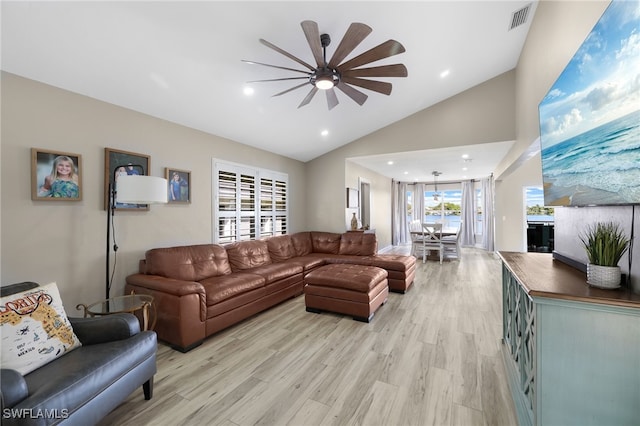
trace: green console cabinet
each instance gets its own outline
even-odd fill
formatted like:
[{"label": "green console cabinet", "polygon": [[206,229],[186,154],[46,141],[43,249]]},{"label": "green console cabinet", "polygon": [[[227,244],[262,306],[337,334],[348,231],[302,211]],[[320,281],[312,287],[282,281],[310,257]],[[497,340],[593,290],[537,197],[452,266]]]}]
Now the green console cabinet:
[{"label": "green console cabinet", "polygon": [[640,424],[640,296],[626,289],[604,290],[587,286],[585,274],[553,258],[551,254],[539,253],[499,252],[503,265],[502,281],[503,291],[503,336],[502,353],[518,418],[520,425],[543,425],[616,426]]}]

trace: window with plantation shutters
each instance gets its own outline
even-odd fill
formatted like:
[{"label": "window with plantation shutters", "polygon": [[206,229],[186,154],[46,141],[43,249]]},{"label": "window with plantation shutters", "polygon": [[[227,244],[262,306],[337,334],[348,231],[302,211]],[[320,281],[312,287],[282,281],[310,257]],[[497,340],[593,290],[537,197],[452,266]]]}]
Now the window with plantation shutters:
[{"label": "window with plantation shutters", "polygon": [[222,244],[237,241],[258,239],[287,233],[288,215],[288,176],[282,173],[214,160],[213,229],[213,242]]}]

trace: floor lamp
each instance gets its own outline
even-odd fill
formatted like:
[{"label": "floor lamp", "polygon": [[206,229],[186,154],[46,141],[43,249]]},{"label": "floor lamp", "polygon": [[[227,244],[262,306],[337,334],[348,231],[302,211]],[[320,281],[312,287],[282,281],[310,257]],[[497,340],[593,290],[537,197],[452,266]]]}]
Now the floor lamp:
[{"label": "floor lamp", "polygon": [[[168,184],[166,179],[158,177],[141,175],[123,175],[117,177],[117,185],[114,189],[113,184],[109,183],[109,198],[107,216],[106,270],[106,299],[110,299],[110,289],[111,285],[110,278],[111,226],[114,213],[116,209],[116,203],[143,204],[152,204],[167,203],[168,193]],[[115,167],[113,175],[113,182],[116,182],[116,178],[115,174],[119,167]],[[142,166],[136,165],[132,166],[142,170]],[[114,252],[118,250],[117,245],[114,244]]]}]

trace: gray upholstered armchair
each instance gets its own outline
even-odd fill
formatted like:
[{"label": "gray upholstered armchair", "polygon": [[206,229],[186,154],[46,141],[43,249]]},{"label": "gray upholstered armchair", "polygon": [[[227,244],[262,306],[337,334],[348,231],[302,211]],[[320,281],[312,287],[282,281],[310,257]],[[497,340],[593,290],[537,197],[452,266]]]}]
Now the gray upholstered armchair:
[{"label": "gray upholstered armchair", "polygon": [[[149,400],[152,396],[153,386],[153,377],[156,372],[156,359],[157,341],[155,331],[141,331],[138,319],[132,314],[116,314],[107,316],[90,318],[69,318],[75,334],[83,345],[23,376],[17,371],[4,368],[0,369],[2,425],[95,424],[121,403],[138,387],[143,386],[145,399]],[[0,288],[3,296],[38,287],[36,283],[22,283]]]}]

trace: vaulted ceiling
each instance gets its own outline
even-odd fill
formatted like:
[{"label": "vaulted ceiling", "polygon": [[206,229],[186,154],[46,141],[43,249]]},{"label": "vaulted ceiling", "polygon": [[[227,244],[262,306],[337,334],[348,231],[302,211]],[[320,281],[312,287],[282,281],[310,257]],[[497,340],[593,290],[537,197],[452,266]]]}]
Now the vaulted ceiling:
[{"label": "vaulted ceiling", "polygon": [[[275,1],[71,2],[2,1],[2,70],[302,161],[306,162],[516,67],[535,9],[536,1]],[[377,65],[404,63],[409,71],[407,78],[376,78],[393,84],[390,96],[360,88],[369,97],[362,107],[337,90],[339,104],[330,111],[322,93],[318,93],[308,105],[297,108],[312,86],[306,86],[276,97],[271,96],[299,84],[300,80],[249,84],[253,80],[300,76],[294,72],[241,62],[247,60],[300,69],[299,64],[258,42],[261,37],[308,63],[315,63],[300,23],[305,20],[317,21],[320,33],[330,34],[333,43],[326,49],[329,58],[352,22],[362,22],[374,29],[347,59],[390,39],[399,40],[407,52],[370,64]],[[511,30],[514,13],[531,4],[525,21]],[[495,145],[501,158],[491,157],[487,167],[495,166],[506,152],[504,143]],[[253,88],[253,95],[244,94],[247,87]],[[360,161],[374,168],[375,162]],[[460,155],[457,147],[451,155]]]}]

